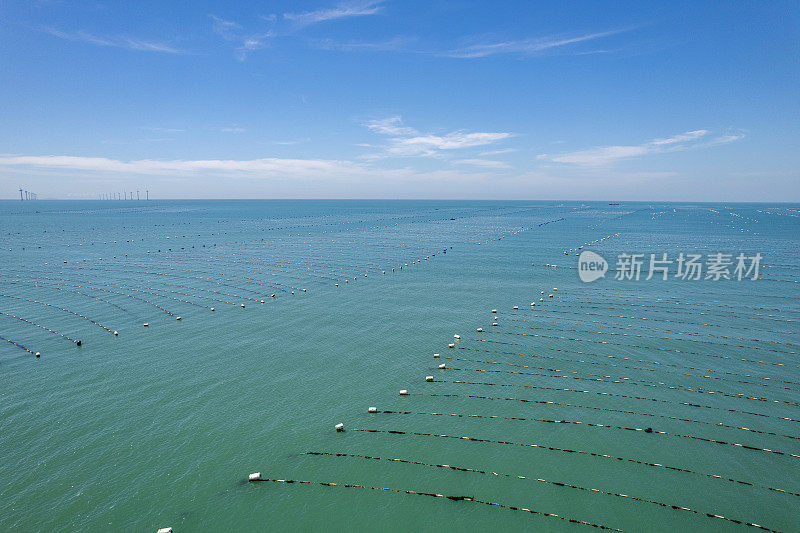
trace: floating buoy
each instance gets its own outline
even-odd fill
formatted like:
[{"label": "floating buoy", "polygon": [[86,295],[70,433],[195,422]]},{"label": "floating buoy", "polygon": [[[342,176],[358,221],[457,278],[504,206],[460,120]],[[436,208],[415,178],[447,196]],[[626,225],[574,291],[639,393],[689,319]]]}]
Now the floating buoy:
[{"label": "floating buoy", "polygon": [[308,291],[304,288],[303,290],[302,288],[302,292],[306,292]]},{"label": "floating buoy", "polygon": [[178,316],[177,315],[176,320],[180,321],[181,320],[181,316]]},{"label": "floating buoy", "polygon": [[446,368],[446,364],[444,363],[440,364],[438,366],[439,369],[443,369]]},{"label": "floating buoy", "polygon": [[173,531],[172,527],[167,527],[165,528],[161,528],[157,530],[157,533],[172,533]]},{"label": "floating buoy", "polygon": [[448,348],[454,348],[455,346],[455,344],[454,343],[450,343],[449,345],[448,343]]},{"label": "floating buoy", "polygon": [[399,395],[408,395],[408,391],[404,389],[399,391]]},{"label": "floating buoy", "polygon": [[337,287],[340,285],[337,283],[334,285]]},{"label": "floating buoy", "polygon": [[82,345],[82,341],[80,340],[76,340],[76,344],[77,346],[81,346]]},{"label": "floating buoy", "polygon": [[339,423],[335,425],[335,428],[337,432],[340,432],[344,430],[344,425],[343,423]]},{"label": "floating buoy", "polygon": [[116,331],[117,330],[113,331],[113,334],[116,336],[118,336],[118,332]]},{"label": "floating buoy", "polygon": [[245,308],[245,304],[240,304],[241,309],[242,308]]},{"label": "floating buoy", "polygon": [[549,298],[553,298],[553,294],[549,294],[548,298],[549,296]]},{"label": "floating buoy", "polygon": [[454,337],[454,339],[460,339],[460,335],[459,334],[455,334]]},{"label": "floating buoy", "polygon": [[481,328],[477,328],[477,332],[483,332],[483,329]]},{"label": "floating buoy", "polygon": [[554,291],[554,292],[558,290],[558,289],[554,287],[552,290]]},{"label": "floating buoy", "polygon": [[493,321],[492,326],[498,326],[500,325],[496,322],[494,322]]},{"label": "floating buoy", "polygon": [[531,302],[531,306],[534,307],[536,305],[535,302]]},{"label": "floating buoy", "polygon": [[544,291],[542,291],[539,293],[543,295],[544,293]]},{"label": "floating buoy", "polygon": [[252,473],[248,476],[248,480],[252,482],[252,481],[256,481],[261,480],[261,473],[259,472],[254,472],[256,473]]},{"label": "floating buoy", "polygon": [[368,410],[369,413],[375,413],[377,412],[377,408],[375,407],[369,407]]},{"label": "floating buoy", "polygon": [[494,314],[497,314],[497,310],[496,309],[492,309],[492,311],[490,311]]},{"label": "floating buoy", "polygon": [[433,356],[435,358],[439,358],[440,356],[440,354],[438,353],[434,353]]},{"label": "floating buoy", "polygon": [[40,352],[36,352],[35,355],[35,357],[39,358],[40,356]]},{"label": "floating buoy", "polygon": [[272,296],[270,297],[275,298],[276,296],[276,294],[274,293],[270,295]]},{"label": "floating buoy", "polygon": [[543,298],[539,298],[541,299],[538,301],[543,302],[544,301]]},{"label": "floating buoy", "polygon": [[260,302],[262,304],[266,303],[265,302],[265,300],[261,299]]},{"label": "floating buoy", "polygon": [[212,307],[211,306],[210,311],[214,312],[212,311],[215,311],[215,309],[216,308]]},{"label": "floating buoy", "polygon": [[147,322],[143,324],[143,327],[147,327],[149,326],[149,322],[148,324]]},{"label": "floating buoy", "polygon": [[518,306],[514,306],[513,308],[514,310],[518,310],[519,309]]},{"label": "floating buoy", "polygon": [[426,376],[425,381],[428,382],[432,382],[433,380],[433,376]]}]

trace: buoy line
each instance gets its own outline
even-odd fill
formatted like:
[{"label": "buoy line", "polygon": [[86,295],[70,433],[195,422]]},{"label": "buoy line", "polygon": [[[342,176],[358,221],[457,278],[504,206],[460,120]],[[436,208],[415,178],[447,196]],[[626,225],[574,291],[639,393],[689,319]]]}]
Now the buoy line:
[{"label": "buoy line", "polygon": [[434,382],[441,383],[463,384],[504,387],[519,387],[555,391],[559,391],[615,397],[679,405],[751,415],[762,417],[794,422],[800,422],[800,420],[786,417],[781,417],[754,412],[687,402],[681,402],[670,400],[612,393],[601,391],[593,391],[523,384],[511,384],[487,382],[477,382],[458,380],[433,380]]},{"label": "buoy line", "polygon": [[[626,326],[610,324],[596,320],[576,319],[567,319],[575,322],[568,322],[537,320],[518,319],[512,315],[512,317],[503,317],[504,323],[509,323],[516,327],[525,327],[535,329],[529,324],[541,324],[538,327],[551,330],[556,329],[547,325],[555,326],[570,327],[577,325],[591,328],[593,327],[620,330],[629,330],[658,333],[664,333],[676,335],[686,335],[694,337],[707,337],[719,339],[731,339],[732,337],[725,335],[715,335],[707,333],[701,333],[679,330],[672,330],[664,328],[658,328],[628,325]],[[791,343],[782,343],[777,341],[752,338],[737,337],[736,340],[755,342],[769,344],[779,344],[789,346],[798,346],[797,344]],[[582,331],[592,333],[593,331],[580,330]],[[675,339],[669,338],[672,340],[685,340],[683,339]],[[695,339],[684,339],[693,341]],[[636,337],[643,337],[637,334]]]},{"label": "buoy line", "polygon": [[[116,291],[101,287],[96,287],[89,285],[83,285],[68,283],[66,281],[62,281],[57,278],[41,278],[43,279],[71,287],[83,288],[106,292],[111,294],[120,295],[148,304],[164,312],[170,316],[174,316],[174,313],[151,301],[134,295]],[[58,288],[54,286],[53,288]]]},{"label": "buoy line", "polygon": [[[582,371],[569,371],[538,366],[517,364],[504,361],[487,361],[478,359],[451,357],[443,357],[446,359],[457,361],[474,362],[486,364],[510,366],[520,368],[529,368],[554,372],[567,372],[575,374],[583,374],[591,376],[610,378],[611,376]],[[765,383],[760,383],[714,376],[700,376],[693,374],[683,373],[682,375],[688,377],[707,379],[713,379],[728,383],[734,383],[750,385],[758,387],[774,387],[774,389],[798,392],[798,389]],[[606,364],[605,366],[650,372],[656,372],[656,369],[651,369],[624,365]],[[600,362],[588,361],[568,361],[571,363],[584,363],[598,365],[604,365]],[[651,384],[654,382],[626,377],[620,379],[636,381],[647,384]],[[664,385],[666,384],[658,381],[658,384]],[[502,352],[489,352],[492,353],[504,353]]]},{"label": "buoy line", "polygon": [[0,297],[4,297],[38,304],[53,308],[73,315],[83,319],[111,333],[115,332],[114,331],[99,323],[81,314],[75,312],[68,309],[44,302],[36,300],[24,298],[21,297],[3,294],[0,294]]},{"label": "buoy line", "polygon": [[37,281],[35,281],[17,278],[6,282],[11,283],[26,283],[38,288],[54,289],[60,291],[84,296],[112,306],[130,315],[135,316],[131,311],[115,303],[96,296],[68,289],[54,285],[44,285]]},{"label": "buoy line", "polygon": [[446,368],[440,370],[511,374],[542,377],[546,377],[558,379],[572,379],[584,381],[621,384],[629,384],[635,386],[641,386],[657,388],[664,391],[664,387],[669,390],[694,392],[700,394],[714,395],[770,403],[777,403],[800,407],[800,403],[784,400],[779,400],[768,398],[743,394],[737,394],[716,390],[705,390],[705,389],[682,386],[653,384],[630,379],[611,379],[593,378],[560,374],[548,374],[528,372],[504,370],[461,368]]},{"label": "buoy line", "polygon": [[[579,339],[567,337],[551,336],[535,334],[517,334],[515,335],[535,337],[552,340],[562,340],[586,343],[616,346],[627,348],[636,348],[646,350],[654,350],[673,353],[731,360],[757,364],[763,364],[775,366],[788,366],[784,363],[754,360],[742,358],[703,353],[684,350],[656,347],[658,346],[647,346],[635,345],[605,341],[600,341],[589,339]],[[467,338],[472,341],[535,348],[542,348],[537,346],[533,346],[525,344],[485,339]],[[800,368],[800,364],[795,367]]]},{"label": "buoy line", "polygon": [[[653,298],[645,296],[633,291],[620,289],[616,290],[598,287],[591,290],[578,289],[569,291],[572,295],[597,296],[597,292],[601,291],[613,297],[620,298],[633,298],[637,300],[652,300]],[[753,306],[740,303],[736,305],[724,304],[717,300],[712,300],[711,303],[718,304],[713,307],[736,309],[753,309],[769,311],[787,311],[797,313],[800,311],[793,309],[788,306],[772,308]],[[686,302],[699,302],[687,304],[696,306],[700,303],[705,305],[709,305],[708,301],[694,298],[671,296],[661,296],[655,298],[655,301],[669,303],[668,300],[672,300],[677,305]],[[738,295],[745,297],[751,297],[755,296],[764,297],[760,294],[754,294],[752,295]],[[719,293],[708,293],[716,296],[719,297]],[[620,292],[626,292],[625,296]]]},{"label": "buoy line", "polygon": [[0,314],[4,315],[8,317],[14,318],[54,334],[60,336],[66,340],[76,344],[78,346],[82,346],[82,341],[73,339],[67,335],[51,329],[45,326],[36,323],[22,317],[1,311],[0,310]]},{"label": "buoy line", "polygon": [[[616,288],[594,287],[591,291],[598,291],[616,293],[627,293],[639,298],[644,298],[636,291],[626,287],[620,286]],[[701,287],[695,285],[690,288],[691,294],[695,296],[700,295],[709,295],[713,297],[719,297],[719,292],[702,290]],[[726,292],[727,296],[737,298],[741,300],[756,297],[765,297],[760,293],[732,293]],[[776,298],[792,300],[800,300],[800,296],[776,295],[766,295],[771,299]],[[685,300],[703,302],[706,300],[701,300],[683,297]],[[677,296],[663,296],[663,298],[673,299],[677,299]]]},{"label": "buoy line", "polygon": [[730,429],[746,431],[753,433],[782,437],[796,440],[800,440],[800,436],[787,435],[774,432],[753,429],[746,427],[729,425],[722,423],[710,422],[667,415],[634,411],[616,409],[559,402],[548,400],[540,400],[506,397],[497,397],[476,395],[442,394],[431,393],[427,396],[467,399],[479,399],[513,401],[545,405],[552,405],[601,411],[659,418],[676,421],[680,421]]},{"label": "buoy line", "polygon": [[504,504],[497,502],[485,501],[469,496],[460,496],[448,495],[410,490],[404,490],[385,487],[377,487],[366,485],[344,483],[281,479],[261,477],[259,472],[258,478],[251,478],[249,482],[271,482],[285,484],[301,484],[333,487],[356,488],[371,490],[384,491],[401,494],[408,494],[438,498],[448,499],[452,501],[462,501],[471,502],[488,505],[515,511],[526,512],[532,514],[561,520],[572,523],[585,525],[605,530],[620,532],[624,533],[623,530],[610,527],[602,524],[598,524],[532,509]]},{"label": "buoy line", "polygon": [[[542,346],[534,346],[522,345],[542,350],[546,350],[569,354],[607,359],[622,360],[678,369],[696,370],[706,373],[719,373],[734,376],[759,378],[750,374],[743,374],[720,370],[710,369],[672,363],[665,363],[640,359],[633,359],[628,357],[571,350]],[[638,367],[632,367],[599,361],[590,361],[537,354],[531,354],[491,350],[470,347],[458,346],[457,349],[493,354],[511,355],[562,361],[572,363],[584,363],[636,369],[646,371],[656,371],[656,369],[649,369]],[[782,380],[772,376],[760,378],[785,384],[800,385],[798,382]],[[467,340],[477,340],[468,338]]]},{"label": "buoy line", "polygon": [[[739,345],[728,342],[717,342],[700,339],[673,337],[648,336],[640,334],[633,334],[605,331],[595,331],[591,330],[570,328],[569,331],[575,333],[586,333],[639,338],[686,342],[691,342],[699,344],[704,344],[710,347],[726,347],[743,348],[749,350],[767,351],[777,353],[784,355],[789,354],[795,354],[798,352],[780,350],[756,346]],[[522,322],[504,317],[504,324],[509,324],[513,327],[521,329],[543,330],[560,332],[566,329],[561,327],[550,327],[546,325],[532,326],[526,325]],[[749,339],[737,338],[737,340],[743,340],[771,344],[776,344],[793,347],[798,345],[791,343],[780,343],[776,341],[764,341],[757,339]],[[674,335],[684,335],[681,333],[670,332],[667,330],[657,330],[653,329],[652,331],[657,334],[670,333]],[[631,329],[618,326],[596,326],[611,329]],[[547,324],[547,322],[541,321],[535,321],[540,324]]]},{"label": "buoy line", "polygon": [[525,309],[531,312],[548,311],[552,313],[572,315],[575,316],[593,316],[624,319],[629,320],[646,320],[650,322],[661,322],[674,324],[693,325],[704,327],[726,328],[731,329],[749,331],[757,331],[767,333],[774,333],[783,334],[787,331],[772,330],[761,328],[716,324],[674,320],[656,317],[644,317],[624,315],[618,315],[589,312],[582,312],[570,311],[559,309],[553,309],[551,306],[546,309],[539,307],[532,309]]},{"label": "buoy line", "polygon": [[38,352],[34,352],[23,345],[14,341],[1,336],[0,335],[0,340],[6,341],[12,345],[25,351],[36,357],[40,357],[40,353]]},{"label": "buoy line", "polygon": [[626,498],[638,502],[657,505],[661,507],[688,512],[698,515],[727,521],[742,525],[773,531],[755,523],[743,521],[715,514],[695,510],[687,507],[669,504],[655,500],[633,496],[626,494],[585,487],[564,482],[559,482],[531,476],[525,476],[458,466],[446,464],[436,464],[398,458],[384,458],[359,454],[332,452],[309,451],[300,453],[299,455],[323,456],[353,458],[391,462],[429,467],[449,469],[461,472],[475,473],[484,475],[510,478],[537,482],[555,486],[583,491],[591,493]]},{"label": "buoy line", "polygon": [[522,443],[485,439],[475,437],[405,431],[361,428],[352,428],[351,431],[378,434],[386,434],[443,438],[474,442],[497,444],[522,447],[527,447],[559,452],[579,454],[600,458],[632,463],[694,475],[721,480],[743,485],[799,496],[800,494],[773,488],[716,474],[710,474],[679,467],[615,456],[582,450],[569,449],[531,443]]},{"label": "buoy line", "polygon": [[422,412],[385,410],[376,410],[375,413],[384,414],[416,415],[464,418],[492,419],[496,420],[534,422],[557,424],[579,425],[587,427],[613,429],[650,434],[655,434],[696,440],[710,443],[733,446],[754,451],[766,452],[789,457],[800,458],[799,454],[752,446],[739,443],[718,440],[705,437],[660,431],[651,427],[643,428],[620,426],[570,420],[523,417],[510,417],[495,415],[485,415],[456,413]]},{"label": "buoy line", "polygon": [[[686,313],[678,310],[652,307],[647,307],[637,304],[628,304],[630,309],[624,305],[620,304],[610,304],[622,308],[624,310],[685,315]],[[731,314],[726,314],[726,317],[750,320],[755,316],[762,320],[766,320],[778,322],[796,322],[796,319],[790,319],[766,316],[755,312],[754,315],[746,316]],[[609,311],[609,305],[584,305],[582,302],[574,301],[572,303],[580,304],[581,309],[597,309]],[[573,307],[557,302],[550,302],[547,309],[549,310],[553,307]],[[721,314],[713,311],[695,314],[699,315],[706,315],[715,316]],[[535,311],[535,309],[523,309],[519,311]],[[641,307],[644,309],[636,309],[636,307]]]}]

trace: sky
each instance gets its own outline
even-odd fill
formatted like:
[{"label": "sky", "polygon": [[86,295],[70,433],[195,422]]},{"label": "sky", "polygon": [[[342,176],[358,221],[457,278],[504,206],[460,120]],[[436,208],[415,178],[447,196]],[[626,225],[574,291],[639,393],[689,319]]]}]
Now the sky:
[{"label": "sky", "polygon": [[92,199],[125,191],[148,190],[151,198],[366,198],[697,201],[800,201],[800,2],[788,1],[553,2],[452,0],[134,1],[5,0],[0,3],[0,198],[18,199],[20,188],[38,193],[39,199]]}]

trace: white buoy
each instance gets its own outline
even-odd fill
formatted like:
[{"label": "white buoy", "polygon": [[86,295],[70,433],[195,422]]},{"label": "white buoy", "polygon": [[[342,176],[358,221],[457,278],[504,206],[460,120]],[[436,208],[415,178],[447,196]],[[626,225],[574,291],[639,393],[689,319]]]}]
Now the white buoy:
[{"label": "white buoy", "polygon": [[259,472],[254,472],[256,473],[252,473],[248,476],[248,480],[251,481],[256,481],[261,480],[261,473]]},{"label": "white buoy", "polygon": [[212,311],[215,311],[215,309],[216,308],[212,307],[211,306],[210,311],[214,312]]},{"label": "white buoy", "polygon": [[425,381],[428,382],[432,382],[433,380],[433,376],[426,376]]},{"label": "white buoy", "polygon": [[265,302],[265,300],[261,299],[260,302],[262,304],[266,303]]},{"label": "white buoy", "polygon": [[455,334],[454,337],[454,339],[460,339],[460,335],[459,334]]},{"label": "white buoy", "polygon": [[308,291],[304,288],[303,290],[302,288],[302,292],[306,292]]},{"label": "white buoy", "polygon": [[446,364],[444,363],[440,364],[438,366],[439,369],[443,369],[446,368]]},{"label": "white buoy", "polygon": [[149,322],[148,324],[147,322],[143,324],[144,327],[148,327],[149,326]]},{"label": "white buoy", "polygon": [[240,304],[241,309],[242,308],[245,308],[245,304]]},{"label": "white buoy", "polygon": [[494,314],[497,314],[497,310],[496,309],[492,309],[492,311],[490,311]]},{"label": "white buoy", "polygon": [[477,328],[477,332],[483,332],[483,329],[481,328]]},{"label": "white buoy", "polygon": [[558,290],[558,289],[554,287],[552,290],[554,291],[554,292]]},{"label": "white buoy", "polygon": [[35,357],[38,357],[36,358],[40,357],[41,353],[40,355],[40,352],[36,352],[35,355]]},{"label": "white buoy", "polygon": [[531,306],[534,307],[536,305],[535,302],[531,302]]},{"label": "white buoy", "polygon": [[116,336],[118,336],[118,332],[116,331],[115,331],[112,333]]},{"label": "white buoy", "polygon": [[399,395],[408,395],[408,390],[407,390],[404,389],[399,391]]},{"label": "white buoy", "polygon": [[455,346],[455,344],[454,343],[450,343],[449,345],[448,343],[448,348],[454,348]]},{"label": "white buoy", "polygon": [[544,293],[544,291],[542,291],[539,293],[543,295]]},{"label": "white buoy", "polygon": [[513,308],[514,310],[518,310],[519,309],[518,306],[514,306]]},{"label": "white buoy", "polygon": [[377,412],[377,408],[375,407],[369,407],[368,410],[369,413],[375,413]]},{"label": "white buoy", "polygon": [[550,295],[547,297],[552,298],[554,297],[553,294],[548,294]]},{"label": "white buoy", "polygon": [[181,316],[177,316],[176,319],[178,321],[182,320],[181,319]]},{"label": "white buoy", "polygon": [[173,531],[172,527],[167,527],[165,528],[161,528],[157,530],[157,533],[173,533]]},{"label": "white buoy", "polygon": [[337,287],[340,285],[337,283],[334,285]]},{"label": "white buoy", "polygon": [[493,321],[492,326],[497,326],[500,325],[496,322],[494,322]]},{"label": "white buoy", "polygon": [[538,301],[543,302],[544,301],[543,298],[539,298],[541,299]]},{"label": "white buoy", "polygon": [[339,423],[335,425],[335,427],[336,431],[340,432],[344,430],[344,425],[343,423]]},{"label": "white buoy", "polygon": [[440,354],[438,353],[434,353],[433,356],[435,358],[439,358],[440,356]]}]

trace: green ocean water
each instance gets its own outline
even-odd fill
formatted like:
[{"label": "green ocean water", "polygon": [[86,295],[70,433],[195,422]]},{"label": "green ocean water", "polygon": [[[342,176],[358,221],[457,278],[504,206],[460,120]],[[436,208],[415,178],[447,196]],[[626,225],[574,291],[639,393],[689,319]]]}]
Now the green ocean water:
[{"label": "green ocean water", "polygon": [[[627,531],[744,530],[800,530],[800,390],[797,329],[800,205],[398,201],[150,201],[0,202],[0,336],[17,344],[0,340],[0,531],[153,531],[170,525],[175,531],[348,530],[587,530],[588,525],[516,509],[523,508]],[[718,254],[763,255],[759,280],[695,280],[671,279],[614,280],[613,268],[619,254]],[[593,249],[610,263],[612,271],[593,283],[580,282],[576,252]],[[304,480],[316,483],[246,482],[252,471],[267,479]],[[411,494],[406,491],[472,498],[477,502]]]}]

